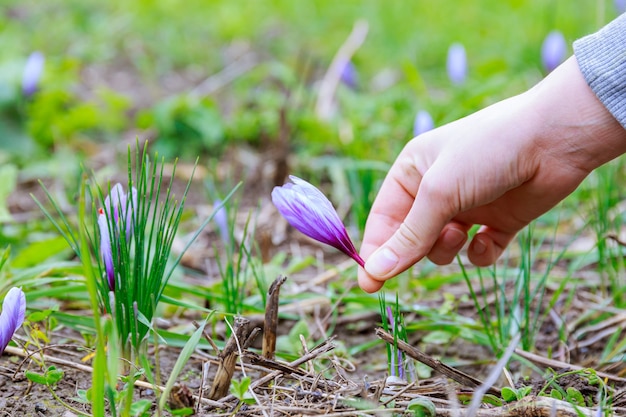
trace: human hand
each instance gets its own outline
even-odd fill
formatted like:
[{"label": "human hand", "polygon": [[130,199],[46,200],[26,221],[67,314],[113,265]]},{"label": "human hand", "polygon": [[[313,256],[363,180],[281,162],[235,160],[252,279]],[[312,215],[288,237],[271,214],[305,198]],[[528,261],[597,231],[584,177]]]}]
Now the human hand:
[{"label": "human hand", "polygon": [[478,266],[486,266],[495,262],[518,231],[569,195],[593,169],[626,152],[626,131],[605,108],[588,86],[579,70],[576,60],[573,56],[531,90],[491,106],[474,114],[414,138],[404,148],[389,171],[369,214],[360,254],[366,261],[364,270],[359,269],[359,284],[366,292],[376,292],[389,279],[407,269],[425,256],[438,265],[450,263],[465,244],[469,229],[474,225],[481,225],[467,250],[470,261]]}]

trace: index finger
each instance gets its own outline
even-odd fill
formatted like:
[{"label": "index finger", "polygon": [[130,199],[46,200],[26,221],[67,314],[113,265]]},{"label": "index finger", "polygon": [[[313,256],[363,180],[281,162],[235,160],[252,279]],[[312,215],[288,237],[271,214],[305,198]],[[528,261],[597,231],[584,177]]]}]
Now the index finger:
[{"label": "index finger", "polygon": [[[455,165],[453,160],[430,166],[429,156],[418,142],[425,143],[420,139],[409,142],[390,170],[375,200],[366,225],[361,250],[361,254],[366,262],[367,271],[359,270],[359,284],[364,291],[373,292],[381,288],[384,281],[407,269],[427,254],[436,241],[446,223],[448,223],[455,208],[454,198],[447,198],[454,195],[456,182],[449,179],[450,173],[445,171],[446,167]],[[374,264],[368,261],[372,254],[380,250],[376,257],[381,254],[389,255],[388,264],[394,264],[379,273],[375,273],[372,268]]]}]

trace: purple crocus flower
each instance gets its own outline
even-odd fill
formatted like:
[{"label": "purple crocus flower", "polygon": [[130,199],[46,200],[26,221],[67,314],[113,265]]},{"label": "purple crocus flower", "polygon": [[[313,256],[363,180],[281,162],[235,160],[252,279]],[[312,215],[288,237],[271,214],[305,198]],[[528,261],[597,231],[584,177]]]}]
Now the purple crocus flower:
[{"label": "purple crocus flower", "polygon": [[124,192],[122,185],[117,183],[110,191],[104,202],[104,208],[98,209],[98,225],[100,233],[100,252],[104,264],[110,291],[115,289],[115,275],[113,257],[113,243],[115,243],[115,247],[119,254],[119,243],[121,230],[124,229],[126,241],[130,239],[134,227],[133,218],[133,211],[137,206],[137,190],[133,187],[131,190],[131,201],[128,200],[128,194]]},{"label": "purple crocus flower", "polygon": [[448,50],[446,68],[447,66],[447,73],[449,78],[453,84],[459,85],[464,83],[467,76],[467,60],[465,48],[461,43],[453,43]]},{"label": "purple crocus flower", "polygon": [[544,70],[548,73],[552,71],[563,62],[567,52],[567,43],[562,33],[553,29],[546,37],[541,48],[541,59]]},{"label": "purple crocus flower", "polygon": [[4,299],[2,311],[0,315],[0,354],[4,351],[14,334],[20,327],[24,321],[26,306],[26,302],[24,293],[20,288],[14,287],[9,290]]},{"label": "purple crocus flower", "polygon": [[213,219],[217,225],[222,242],[226,245],[230,245],[230,237],[227,212],[224,206],[222,201],[218,199],[214,203],[214,210],[217,210],[214,215]]},{"label": "purple crocus flower", "polygon": [[352,89],[357,89],[357,72],[355,67],[352,61],[347,61],[342,67],[340,77],[341,82],[347,86]]},{"label": "purple crocus flower", "polygon": [[622,13],[626,12],[626,0],[614,0],[614,5],[616,10],[618,14],[622,14]]},{"label": "purple crocus flower", "polygon": [[22,81],[22,91],[25,97],[31,97],[37,90],[41,76],[43,72],[45,61],[44,55],[40,51],[35,51],[29,55],[29,56],[24,67]]},{"label": "purple crocus flower", "polygon": [[295,176],[290,176],[291,183],[287,183],[281,187],[275,187],[271,194],[273,203],[284,218],[295,228],[304,234],[316,240],[334,247],[354,259],[360,266],[364,266],[364,262],[357,252],[347,233],[346,229],[332,204],[322,192],[309,183]]},{"label": "purple crocus flower", "polygon": [[416,136],[431,130],[434,128],[434,124],[433,120],[431,116],[428,112],[424,110],[420,110],[416,115],[414,122],[413,129],[413,135]]}]

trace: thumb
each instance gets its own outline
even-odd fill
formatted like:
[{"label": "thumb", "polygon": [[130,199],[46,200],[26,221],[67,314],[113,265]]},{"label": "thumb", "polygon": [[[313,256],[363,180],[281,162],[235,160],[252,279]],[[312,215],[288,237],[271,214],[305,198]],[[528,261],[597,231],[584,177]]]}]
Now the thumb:
[{"label": "thumb", "polygon": [[364,269],[371,278],[377,281],[384,281],[393,277],[406,270],[427,255],[437,240],[444,227],[458,210],[456,209],[450,188],[450,184],[444,185],[432,180],[438,177],[429,173],[423,177],[413,204],[402,223],[398,227],[391,237],[367,258]]}]

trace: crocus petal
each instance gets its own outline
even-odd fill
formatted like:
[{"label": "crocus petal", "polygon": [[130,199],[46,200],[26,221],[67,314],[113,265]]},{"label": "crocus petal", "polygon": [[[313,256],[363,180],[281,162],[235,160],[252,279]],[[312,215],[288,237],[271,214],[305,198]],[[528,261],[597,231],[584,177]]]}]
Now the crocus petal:
[{"label": "crocus petal", "polygon": [[358,254],[345,228],[331,202],[317,188],[305,181],[295,176],[290,176],[291,183],[288,183],[281,187],[275,187],[272,193],[272,201],[284,218],[295,228],[304,234],[316,240],[334,247],[354,259],[359,265],[363,266],[364,262]]},{"label": "crocus petal", "polygon": [[133,186],[131,189],[131,200],[129,201],[127,192],[126,194],[123,187],[120,183],[116,183],[111,189],[109,194],[104,201],[104,207],[110,218],[113,217],[118,231],[124,227],[126,239],[129,240],[132,234],[134,228],[133,213],[137,206],[137,190]]},{"label": "crocus petal", "polygon": [[26,302],[24,293],[20,288],[14,287],[9,290],[4,299],[2,312],[0,314],[0,353],[2,353],[6,347],[16,331],[22,324],[24,320],[26,307]]},{"label": "crocus petal", "polygon": [[449,48],[447,56],[447,70],[448,76],[452,83],[459,85],[464,83],[467,75],[467,60],[465,48],[461,43],[454,43]]},{"label": "crocus petal", "polygon": [[626,12],[626,0],[614,0],[614,5],[616,10],[618,14],[622,14],[622,13]]},{"label": "crocus petal", "polygon": [[115,290],[115,277],[112,252],[110,232],[107,217],[104,213],[98,214],[98,223],[100,234],[100,252],[104,265],[108,283],[111,291]]},{"label": "crocus petal", "polygon": [[557,66],[561,64],[565,58],[567,51],[567,43],[562,33],[556,30],[549,33],[542,44],[541,53],[542,64],[546,72],[552,72]]},{"label": "crocus petal", "polygon": [[353,89],[357,89],[357,74],[356,69],[352,61],[347,61],[342,67],[340,77],[341,82],[347,86]]},{"label": "crocus petal", "polygon": [[126,205],[127,197],[123,187],[120,183],[116,183],[110,190],[109,195],[105,199],[104,205],[109,215],[113,214],[116,225],[119,220],[119,212],[120,208],[125,209]]},{"label": "crocus petal", "polygon": [[214,215],[213,219],[217,225],[218,229],[222,242],[226,245],[230,245],[230,236],[228,224],[228,219],[227,212],[224,206],[222,201],[218,199],[214,203],[214,210],[217,210]]},{"label": "crocus petal", "polygon": [[420,110],[417,114],[414,121],[413,131],[413,135],[416,136],[431,130],[434,128],[434,124],[433,120],[431,116],[428,112],[424,110]]},{"label": "crocus petal", "polygon": [[39,81],[43,72],[45,61],[44,55],[40,52],[37,51],[30,54],[24,67],[22,79],[22,91],[25,96],[29,97],[37,91]]}]

